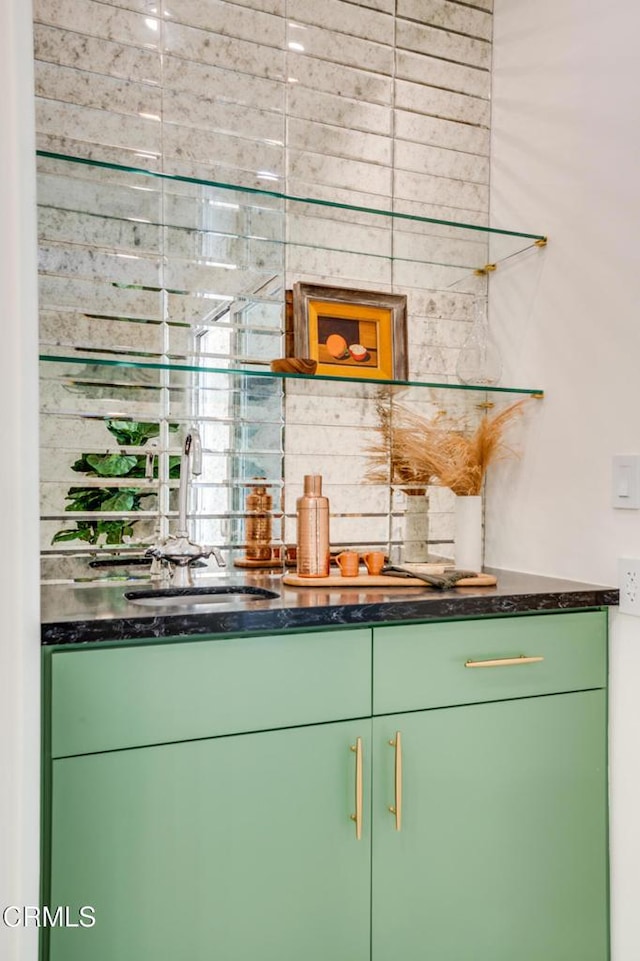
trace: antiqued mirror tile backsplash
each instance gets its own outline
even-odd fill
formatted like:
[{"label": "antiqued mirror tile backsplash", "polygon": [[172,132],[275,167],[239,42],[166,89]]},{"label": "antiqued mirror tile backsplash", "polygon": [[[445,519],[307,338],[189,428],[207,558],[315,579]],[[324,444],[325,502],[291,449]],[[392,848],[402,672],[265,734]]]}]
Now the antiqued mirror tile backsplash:
[{"label": "antiqued mirror tile backsplash", "polygon": [[[39,162],[41,353],[63,359],[42,363],[42,573],[47,580],[86,575],[86,561],[96,553],[138,552],[174,526],[177,507],[176,463],[187,428],[197,422],[203,439],[205,465],[192,490],[197,539],[221,547],[229,560],[243,556],[247,498],[254,477],[263,477],[273,498],[273,544],[295,540],[295,504],[305,472],[321,472],[332,509],[332,543],[381,547],[397,555],[407,538],[407,524],[425,524],[430,551],[445,554],[453,536],[449,493],[433,488],[427,494],[366,480],[379,421],[379,407],[401,402],[435,414],[443,408],[468,420],[483,415],[481,394],[390,388],[383,385],[286,380],[224,370],[269,371],[269,361],[284,355],[290,332],[284,295],[297,281],[407,295],[408,378],[454,385],[457,355],[472,325],[474,297],[486,291],[487,277],[473,271],[532,242],[444,225],[390,219],[369,211],[288,200],[278,194],[482,226],[487,225],[491,3],[332,0],[324,5],[305,0],[159,1],[36,0],[34,13],[39,150],[114,165],[99,167],[41,155]],[[214,181],[276,193],[230,191]],[[156,171],[170,179],[142,175],[122,168]]]}]

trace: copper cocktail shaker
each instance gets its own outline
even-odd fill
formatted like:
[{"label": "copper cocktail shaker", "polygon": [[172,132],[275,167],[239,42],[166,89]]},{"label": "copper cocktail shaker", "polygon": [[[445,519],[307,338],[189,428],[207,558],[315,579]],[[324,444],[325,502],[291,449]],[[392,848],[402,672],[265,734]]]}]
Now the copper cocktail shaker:
[{"label": "copper cocktail shaker", "polygon": [[297,501],[297,574],[304,577],[323,577],[329,575],[330,556],[329,543],[329,501],[322,493],[322,477],[318,475],[304,475],[304,493]]}]

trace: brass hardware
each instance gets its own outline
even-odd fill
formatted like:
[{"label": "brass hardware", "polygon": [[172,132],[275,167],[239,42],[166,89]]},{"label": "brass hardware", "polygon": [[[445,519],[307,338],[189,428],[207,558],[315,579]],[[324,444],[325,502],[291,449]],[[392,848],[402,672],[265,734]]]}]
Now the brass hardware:
[{"label": "brass hardware", "polygon": [[540,662],[544,660],[544,656],[531,656],[521,655],[517,657],[493,659],[478,661],[467,660],[465,663],[465,668],[474,668],[495,667],[521,665]]},{"label": "brass hardware", "polygon": [[495,402],[485,401],[476,405],[475,405],[477,409],[482,410],[492,410],[495,406]]},{"label": "brass hardware", "polygon": [[547,245],[548,239],[547,237],[544,237],[534,241],[534,245],[538,247],[543,247]]},{"label": "brass hardware", "polygon": [[389,745],[395,748],[395,767],[394,776],[395,804],[389,806],[389,812],[395,816],[395,824],[397,832],[401,830],[402,820],[402,743],[401,732],[397,731],[394,739],[389,740]]},{"label": "brass hardware", "polygon": [[498,265],[495,263],[487,264],[483,267],[474,270],[474,275],[479,276],[483,276],[487,274],[496,270]]},{"label": "brass hardware", "polygon": [[356,831],[356,839],[361,841],[362,833],[363,793],[363,761],[362,738],[357,736],[356,744],[351,746],[350,750],[356,754],[355,791],[355,803],[356,809],[355,814],[350,814],[351,820],[355,821]]},{"label": "brass hardware", "polygon": [[541,392],[535,392],[531,394],[531,398],[539,400],[543,399],[545,393]]}]

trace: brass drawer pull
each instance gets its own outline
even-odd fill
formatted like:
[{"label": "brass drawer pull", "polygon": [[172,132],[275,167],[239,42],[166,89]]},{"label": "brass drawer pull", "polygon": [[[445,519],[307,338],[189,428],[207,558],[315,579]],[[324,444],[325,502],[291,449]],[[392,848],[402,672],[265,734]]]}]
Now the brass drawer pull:
[{"label": "brass drawer pull", "polygon": [[394,739],[389,740],[389,745],[395,748],[395,770],[394,774],[395,804],[389,806],[389,812],[395,816],[395,826],[397,831],[401,831],[402,819],[402,743],[401,732],[397,731]]},{"label": "brass drawer pull", "polygon": [[540,662],[544,660],[544,656],[531,656],[521,655],[516,657],[496,659],[492,659],[477,661],[468,660],[464,663],[466,668],[483,668],[522,665]]},{"label": "brass drawer pull", "polygon": [[355,805],[356,809],[355,814],[350,814],[351,820],[355,821],[356,835],[356,839],[361,841],[362,833],[363,793],[363,757],[362,738],[357,736],[356,744],[351,746],[350,750],[356,754],[355,779]]}]

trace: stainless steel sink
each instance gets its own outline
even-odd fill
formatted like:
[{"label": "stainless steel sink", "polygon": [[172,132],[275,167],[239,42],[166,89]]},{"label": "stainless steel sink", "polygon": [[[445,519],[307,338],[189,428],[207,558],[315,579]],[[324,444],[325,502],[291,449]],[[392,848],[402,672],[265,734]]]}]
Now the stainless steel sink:
[{"label": "stainless steel sink", "polygon": [[125,592],[125,596],[131,603],[146,607],[159,608],[177,608],[181,609],[196,608],[201,609],[206,606],[232,602],[246,604],[279,597],[277,593],[263,588],[238,585],[228,585],[212,587],[175,588],[155,590],[130,591]]}]

